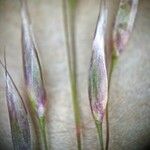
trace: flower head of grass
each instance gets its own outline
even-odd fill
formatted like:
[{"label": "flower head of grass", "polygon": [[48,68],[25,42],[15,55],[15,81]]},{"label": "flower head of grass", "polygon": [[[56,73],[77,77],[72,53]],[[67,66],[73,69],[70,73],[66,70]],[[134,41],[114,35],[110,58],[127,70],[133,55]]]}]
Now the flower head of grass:
[{"label": "flower head of grass", "polygon": [[134,22],[136,16],[138,5],[138,1],[140,0],[121,0],[120,3],[118,11],[116,18],[115,24],[113,32],[113,39],[114,49],[117,56],[124,50],[131,34],[133,28]]},{"label": "flower head of grass", "polygon": [[22,30],[22,50],[23,58],[24,74],[26,87],[28,96],[33,108],[37,114],[37,115],[39,118],[44,116],[46,104],[46,95],[44,86],[40,62],[37,51],[37,47],[35,42],[33,33],[27,7],[26,0],[21,0],[21,12]]},{"label": "flower head of grass", "polygon": [[27,111],[25,107],[25,105],[21,96],[12,78],[7,70],[6,63],[6,58],[5,60],[5,65],[4,65],[1,60],[0,63],[4,69],[5,71],[6,92],[6,97],[8,109],[10,122],[12,139],[13,145],[15,150],[31,150],[31,146],[30,131],[28,119]]},{"label": "flower head of grass", "polygon": [[[45,129],[46,123],[45,118],[46,118],[45,114],[47,101],[46,94],[44,86],[44,82],[43,79],[41,66],[37,50],[37,47],[35,42],[34,35],[32,29],[31,22],[29,17],[29,13],[26,0],[20,0],[21,2],[21,16],[22,40],[22,49],[23,63],[24,71],[25,85],[28,98],[31,105],[31,109],[36,115],[37,123],[39,126],[40,135],[41,149],[48,149],[47,144],[46,133]],[[31,115],[32,119],[34,118]]]},{"label": "flower head of grass", "polygon": [[92,50],[93,48],[92,55],[90,64],[89,75],[89,97],[91,109],[94,117],[97,121],[102,122],[103,120],[105,110],[107,102],[108,86],[107,71],[106,67],[105,52],[105,36],[107,17],[107,10],[103,4],[102,2],[102,4],[101,10],[100,14],[94,39]]}]

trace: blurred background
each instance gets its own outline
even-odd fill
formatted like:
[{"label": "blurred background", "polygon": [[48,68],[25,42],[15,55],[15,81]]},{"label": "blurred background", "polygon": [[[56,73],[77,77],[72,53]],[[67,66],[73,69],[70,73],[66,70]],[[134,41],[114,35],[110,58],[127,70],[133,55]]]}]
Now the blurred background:
[{"label": "blurred background", "polygon": [[[110,98],[109,102],[110,130],[110,150],[142,150],[150,148],[150,57],[150,0],[139,0],[139,5],[134,28],[130,40],[126,49],[120,57],[112,75]],[[32,24],[38,47],[39,54],[43,70],[43,74],[49,103],[48,102],[47,121],[47,130],[48,142],[51,146],[52,150],[64,150],[68,149],[73,150],[77,150],[76,146],[75,127],[70,88],[65,41],[63,22],[62,5],[62,0],[28,0],[28,3]],[[76,15],[76,20],[75,24],[76,28],[76,45],[78,65],[77,67],[79,99],[80,103],[82,122],[82,146],[84,150],[96,150],[98,146],[97,134],[93,120],[90,111],[87,88],[88,70],[91,53],[92,41],[99,12],[99,8],[100,0],[78,0]],[[3,51],[5,46],[6,52],[8,69],[20,91],[24,95],[22,60],[21,49],[21,30],[20,7],[19,0],[0,0],[0,58],[3,59]],[[12,145],[8,113],[5,96],[5,86],[3,69],[0,66],[0,147],[7,150],[12,150]],[[114,18],[119,4],[119,0],[107,0],[109,9],[109,20],[108,31],[111,31],[114,22]],[[105,137],[105,121],[104,123],[104,139]]]}]

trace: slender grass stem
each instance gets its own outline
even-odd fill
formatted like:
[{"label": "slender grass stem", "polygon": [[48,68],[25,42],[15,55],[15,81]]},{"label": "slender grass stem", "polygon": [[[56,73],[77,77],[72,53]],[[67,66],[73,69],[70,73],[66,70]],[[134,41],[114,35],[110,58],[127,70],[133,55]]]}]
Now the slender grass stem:
[{"label": "slender grass stem", "polygon": [[74,79],[70,82],[72,82],[71,85],[72,89],[71,87],[72,91],[72,97],[73,103],[74,115],[75,119],[76,131],[77,142],[78,150],[81,150],[81,139],[80,124],[80,112],[78,100],[77,93],[76,83]]},{"label": "slender grass stem", "polygon": [[[68,64],[69,70],[70,82],[71,86],[72,100],[74,115],[75,120],[76,132],[77,144],[78,150],[81,150],[81,139],[80,122],[80,111],[78,99],[77,83],[77,79],[76,70],[77,70],[76,66],[76,55],[75,38],[75,28],[74,24],[75,18],[75,14],[74,9],[72,10],[70,10],[70,14],[67,14],[67,1],[65,0],[63,0],[63,11],[65,35],[66,40],[67,54]],[[69,23],[68,18],[69,16],[70,21]],[[69,38],[70,36],[70,40],[69,42]]]},{"label": "slender grass stem", "polygon": [[67,51],[67,56],[69,71],[69,75],[71,75],[71,55],[70,51],[71,47],[70,49],[69,36],[69,32],[68,28],[69,30],[68,19],[67,11],[66,8],[67,10],[66,4],[67,6],[66,0],[63,0],[63,19],[65,34],[65,38],[67,39],[65,39]]},{"label": "slender grass stem", "polygon": [[100,145],[100,149],[103,150],[104,150],[103,140],[103,136],[102,123],[101,123],[97,121],[95,121],[97,131],[99,139]]},{"label": "slender grass stem", "polygon": [[109,119],[108,108],[108,104],[107,102],[106,111],[106,142],[105,149],[108,150],[109,146],[109,136],[110,138],[109,131]]},{"label": "slender grass stem", "polygon": [[110,92],[110,87],[112,76],[113,70],[117,60],[117,58],[113,53],[112,55],[112,59],[110,67],[109,77],[108,84],[108,102],[106,108],[106,139],[105,150],[108,150],[109,148],[109,140],[110,136],[109,127],[109,106]]},{"label": "slender grass stem", "polygon": [[77,138],[78,150],[81,150],[81,139],[80,124],[80,111],[78,99],[77,83],[77,76],[76,72],[77,68],[76,57],[76,52],[75,37],[75,13],[73,9],[70,13],[70,22],[71,38],[72,54],[73,63],[72,68],[73,66],[72,73],[72,85],[73,101],[74,113],[76,125],[76,134]]},{"label": "slender grass stem", "polygon": [[38,119],[39,123],[40,136],[40,140],[42,148],[40,149],[44,150],[48,150],[47,141],[46,135],[45,124],[45,117],[40,117],[42,118]]}]

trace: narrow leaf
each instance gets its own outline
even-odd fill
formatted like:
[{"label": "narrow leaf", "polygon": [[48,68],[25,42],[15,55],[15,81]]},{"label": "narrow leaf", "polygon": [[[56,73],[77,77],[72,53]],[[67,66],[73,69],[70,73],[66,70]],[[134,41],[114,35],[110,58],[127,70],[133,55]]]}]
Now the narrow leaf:
[{"label": "narrow leaf", "polygon": [[15,150],[30,150],[31,148],[30,131],[28,119],[27,114],[27,112],[21,96],[12,78],[9,74],[6,67],[6,63],[5,62],[5,67],[1,61],[0,62],[0,63],[5,70],[5,74],[6,90],[6,96],[8,109],[10,122],[12,138],[13,143],[14,147]]},{"label": "narrow leaf", "polygon": [[34,36],[32,30],[30,19],[29,17],[27,4],[26,0],[21,0],[21,13],[22,31],[22,48],[23,58],[24,72],[25,82],[27,90],[28,95],[33,108],[39,118],[44,116],[45,111],[46,99],[45,88],[44,90],[43,79],[42,74],[41,67],[37,51],[37,48],[35,43]]},{"label": "narrow leaf", "polygon": [[103,120],[103,118],[107,102],[108,86],[107,72],[106,68],[105,51],[105,36],[106,26],[107,14],[107,10],[105,4],[105,3],[100,4],[102,5],[100,14],[94,39],[93,44],[92,51],[92,55],[90,64],[89,75],[89,97],[91,109],[95,120],[101,123]]},{"label": "narrow leaf", "polygon": [[116,55],[119,55],[125,48],[131,34],[133,27],[137,11],[138,5],[138,1],[140,0],[121,0],[120,3],[118,11],[116,18],[115,25],[113,33],[113,42]]}]

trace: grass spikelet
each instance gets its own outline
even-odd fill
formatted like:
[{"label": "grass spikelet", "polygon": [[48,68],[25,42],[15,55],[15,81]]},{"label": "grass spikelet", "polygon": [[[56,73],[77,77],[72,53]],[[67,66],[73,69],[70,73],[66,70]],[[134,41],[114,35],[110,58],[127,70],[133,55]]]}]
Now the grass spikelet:
[{"label": "grass spikelet", "polygon": [[21,2],[21,20],[22,26],[21,24],[22,30],[22,48],[23,62],[24,72],[25,84],[27,93],[31,106],[32,109],[34,110],[37,117],[40,128],[41,134],[41,142],[45,144],[43,144],[45,149],[47,149],[47,145],[45,129],[45,124],[46,124],[45,120],[46,100],[46,94],[43,81],[42,72],[40,61],[38,56],[37,47],[35,41],[30,19],[26,0],[20,0]]},{"label": "grass spikelet", "polygon": [[124,50],[129,39],[133,28],[134,22],[136,16],[138,5],[138,1],[140,0],[121,0],[120,3],[116,18],[115,24],[113,32],[113,39],[114,49],[117,56]]},{"label": "grass spikelet", "polygon": [[[115,24],[113,31],[113,35],[112,39],[113,43],[113,46],[112,51],[113,49],[112,56],[110,69],[109,78],[109,85],[108,92],[109,94],[112,74],[115,65],[120,55],[125,49],[131,35],[133,28],[135,20],[138,7],[139,0],[121,0],[120,3],[116,17]],[[109,119],[108,106],[107,104],[106,111],[106,150],[108,150],[109,146]]]},{"label": "grass spikelet", "polygon": [[107,11],[105,1],[102,1],[101,4],[101,8],[97,26],[93,42],[92,53],[89,72],[89,97],[91,110],[93,115],[99,136],[99,138],[101,145],[101,149],[103,149],[103,145],[102,128],[102,124],[106,106],[107,102],[108,90],[108,84],[107,73],[105,55],[105,36],[107,21]]},{"label": "grass spikelet", "polygon": [[5,71],[6,92],[6,97],[8,109],[10,122],[12,139],[14,149],[17,150],[31,150],[31,146],[30,131],[28,119],[27,111],[24,104],[23,100],[12,78],[7,70],[6,61],[6,57],[5,59],[5,65],[3,64],[1,60],[0,59],[0,64],[1,64]]}]

